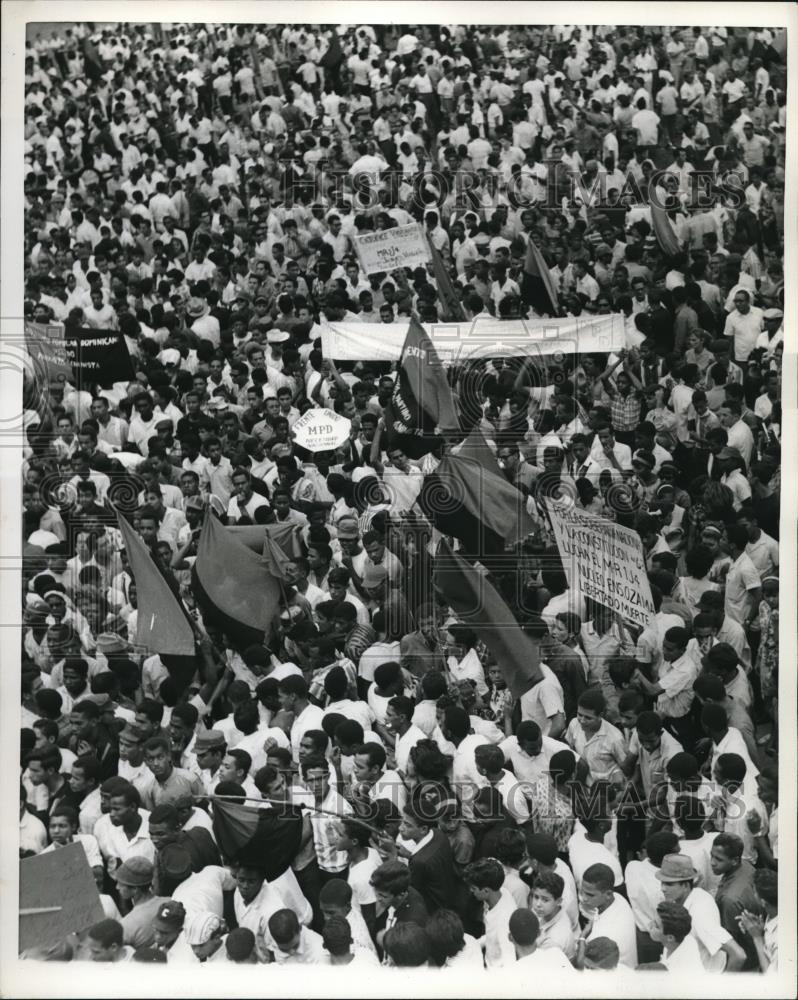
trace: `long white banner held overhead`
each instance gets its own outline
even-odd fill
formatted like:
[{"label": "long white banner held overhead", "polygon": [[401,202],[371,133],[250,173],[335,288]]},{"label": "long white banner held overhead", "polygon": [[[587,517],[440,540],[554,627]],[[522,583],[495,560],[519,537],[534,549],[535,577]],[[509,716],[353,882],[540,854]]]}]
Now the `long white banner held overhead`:
[{"label": "long white banner held overhead", "polygon": [[653,619],[655,612],[640,538],[634,531],[583,510],[574,508],[566,509],[561,505],[549,502],[547,506],[561,560],[570,588],[616,612],[633,625],[644,627]]},{"label": "long white banner held overhead", "polygon": [[430,252],[419,223],[412,223],[407,225],[354,237],[355,246],[363,271],[367,276],[406,267],[414,268],[427,262],[430,258]]},{"label": "long white banner held overhead", "polygon": [[[448,362],[461,362],[471,358],[498,356],[533,356],[542,354],[608,352],[620,350],[625,346],[623,314],[608,314],[588,317],[505,321],[489,317],[480,317],[469,322],[455,323],[422,324],[441,360]],[[343,361],[367,360],[380,361],[398,361],[406,337],[409,321],[394,324],[322,321],[322,352],[325,357]]]}]

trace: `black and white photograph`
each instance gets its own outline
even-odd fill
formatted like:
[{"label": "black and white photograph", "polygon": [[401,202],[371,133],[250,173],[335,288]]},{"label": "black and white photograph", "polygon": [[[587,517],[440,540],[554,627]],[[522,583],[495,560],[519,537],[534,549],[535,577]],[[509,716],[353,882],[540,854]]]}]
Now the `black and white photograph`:
[{"label": "black and white photograph", "polygon": [[795,996],[796,600],[796,179],[791,99],[796,8],[786,4],[449,4],[11,3],[3,8],[2,555],[2,995],[7,996],[610,996]]}]

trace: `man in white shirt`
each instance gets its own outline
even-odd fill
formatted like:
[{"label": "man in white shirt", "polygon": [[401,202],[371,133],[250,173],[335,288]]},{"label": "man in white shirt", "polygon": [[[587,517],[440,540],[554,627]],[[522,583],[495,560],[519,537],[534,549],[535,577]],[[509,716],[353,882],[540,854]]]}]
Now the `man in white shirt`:
[{"label": "man in white shirt", "polygon": [[624,874],[628,900],[632,909],[638,931],[638,957],[640,962],[655,961],[658,957],[661,949],[656,943],[658,939],[656,935],[658,928],[657,907],[663,900],[662,885],[656,875],[666,854],[676,853],[679,848],[679,840],[676,834],[670,831],[662,830],[649,836],[645,843],[646,857],[642,860],[632,860],[627,865]]},{"label": "man in white shirt", "polygon": [[397,770],[402,774],[407,774],[411,749],[420,741],[426,739],[425,733],[411,722],[414,710],[413,702],[401,694],[391,699],[388,705],[385,723],[385,728],[396,737],[395,750],[395,761]]},{"label": "man in white shirt", "polygon": [[540,923],[537,916],[529,909],[518,909],[511,916],[509,922],[509,936],[515,951],[517,961],[513,967],[525,976],[531,973],[554,974],[573,971],[573,967],[564,952],[556,946],[539,947],[538,942],[540,934]]},{"label": "man in white shirt", "polygon": [[751,293],[743,288],[738,287],[733,298],[734,310],[727,316],[723,336],[733,338],[734,352],[734,358],[737,364],[744,364],[755,347],[762,330],[763,322],[763,311],[757,307],[751,305]]},{"label": "man in white shirt", "polygon": [[638,963],[635,919],[629,903],[613,891],[615,879],[611,868],[604,864],[592,864],[584,873],[579,891],[580,909],[587,922],[583,930],[583,937],[586,942],[605,936],[618,945],[621,965],[634,969]]},{"label": "man in white shirt", "polygon": [[290,735],[292,756],[295,763],[299,762],[299,749],[301,740],[304,733],[311,729],[315,730],[322,729],[322,722],[324,715],[323,709],[311,704],[308,697],[309,689],[304,677],[296,675],[291,675],[281,679],[278,683],[278,692],[281,710],[292,712],[294,716],[294,721],[291,728]]},{"label": "man in white shirt", "polygon": [[703,968],[712,972],[738,971],[745,962],[745,953],[721,923],[719,911],[716,902],[708,892],[694,886],[698,875],[689,857],[684,855],[673,854],[665,856],[657,876],[662,885],[665,900],[683,905],[691,916],[691,933],[698,943]]},{"label": "man in white shirt", "polygon": [[748,533],[742,525],[736,525],[728,530],[730,551],[733,561],[727,572],[724,609],[726,616],[744,627],[749,627],[758,614],[759,605],[761,598],[761,577],[751,559],[745,551],[748,543]]},{"label": "man in white shirt", "polygon": [[508,737],[499,744],[506,762],[512,765],[516,777],[519,782],[528,782],[533,784],[548,772],[550,759],[557,752],[570,749],[567,744],[542,734],[541,730],[537,723],[531,720],[525,720],[518,725],[516,734]]},{"label": "man in white shirt", "polygon": [[227,512],[229,523],[234,524],[238,522],[243,518],[247,518],[252,523],[260,523],[255,513],[260,509],[262,517],[270,505],[268,500],[259,494],[254,493],[249,473],[245,469],[233,473],[232,482],[235,493],[228,505]]},{"label": "man in white shirt", "polygon": [[682,904],[664,900],[657,906],[656,925],[653,932],[657,940],[662,941],[663,949],[660,961],[668,970],[683,974],[702,974],[704,969],[697,940],[691,935],[692,919],[690,913]]}]

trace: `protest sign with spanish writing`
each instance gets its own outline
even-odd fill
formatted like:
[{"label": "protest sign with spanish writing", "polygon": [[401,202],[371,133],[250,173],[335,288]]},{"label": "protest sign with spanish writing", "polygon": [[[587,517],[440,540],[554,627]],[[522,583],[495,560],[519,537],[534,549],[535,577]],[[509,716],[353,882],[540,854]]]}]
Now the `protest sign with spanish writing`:
[{"label": "protest sign with spanish writing", "polygon": [[124,336],[121,332],[112,330],[98,330],[80,327],[67,330],[64,341],[67,355],[77,378],[83,387],[89,387],[93,382],[109,389],[115,382],[134,380],[135,374]]},{"label": "protest sign with spanish writing", "polygon": [[355,238],[355,246],[363,271],[368,276],[381,272],[388,272],[398,268],[408,267],[413,268],[426,263],[430,258],[430,252],[419,225],[413,223],[386,230],[366,234]]},{"label": "protest sign with spanish writing", "polygon": [[312,409],[302,416],[293,424],[292,431],[296,442],[302,447],[312,452],[332,450],[337,448],[347,440],[351,427],[351,421],[329,409]]},{"label": "protest sign with spanish writing", "polygon": [[570,588],[623,616],[626,621],[635,626],[646,627],[655,615],[640,537],[634,531],[583,510],[548,502],[547,507],[563,566]]},{"label": "protest sign with spanish writing", "polygon": [[51,383],[73,378],[73,370],[64,341],[64,327],[54,324],[41,324],[25,321],[24,327],[27,352],[34,366],[34,371],[37,376]]}]

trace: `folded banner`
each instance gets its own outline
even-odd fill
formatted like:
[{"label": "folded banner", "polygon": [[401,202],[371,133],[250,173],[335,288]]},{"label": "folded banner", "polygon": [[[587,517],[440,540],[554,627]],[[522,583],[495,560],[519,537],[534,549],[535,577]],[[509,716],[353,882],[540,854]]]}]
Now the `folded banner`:
[{"label": "folded banner", "polygon": [[630,624],[645,628],[653,619],[655,614],[641,541],[636,532],[581,509],[571,508],[549,501],[547,508],[563,566],[570,588],[623,616]]},{"label": "folded banner", "polygon": [[152,653],[177,656],[192,656],[195,651],[194,633],[185,611],[153,560],[142,539],[121,513],[117,513],[118,524],[136,585],[138,607],[136,636],[130,638],[139,646],[145,647]]},{"label": "folded banner", "polygon": [[487,578],[460,556],[452,552],[444,539],[435,558],[434,585],[460,619],[470,627],[494,656],[512,695],[517,698],[542,678],[538,647],[521,628],[504,600]]},{"label": "folded banner", "polygon": [[423,266],[430,258],[430,252],[419,223],[412,223],[407,225],[365,234],[354,238],[355,247],[364,273],[368,276],[382,272],[389,272],[399,268]]},{"label": "folded banner", "polygon": [[[420,324],[443,362],[454,363],[482,357],[566,354],[608,353],[625,347],[624,314],[607,314],[594,316],[517,320],[504,320],[483,317],[464,323]],[[345,361],[365,360],[382,361],[395,361],[400,358],[408,331],[410,320],[388,324],[353,322],[322,322],[322,352],[325,357]]]}]

